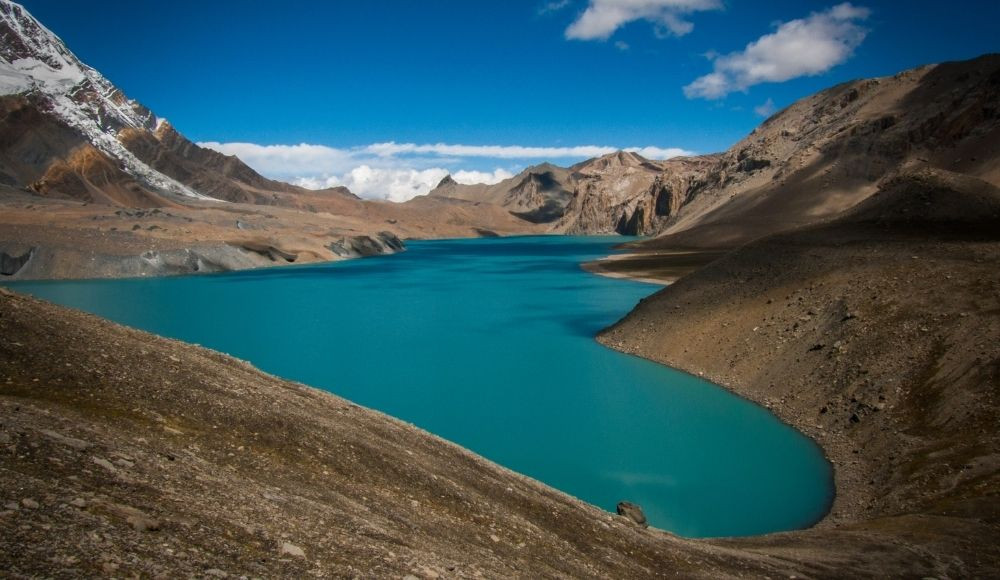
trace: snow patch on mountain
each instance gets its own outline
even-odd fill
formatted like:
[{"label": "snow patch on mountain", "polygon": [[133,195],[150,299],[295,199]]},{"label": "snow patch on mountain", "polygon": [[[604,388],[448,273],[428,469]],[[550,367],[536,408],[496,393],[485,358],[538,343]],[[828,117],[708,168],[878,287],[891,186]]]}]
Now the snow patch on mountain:
[{"label": "snow patch on mountain", "polygon": [[127,97],[100,73],[80,61],[57,36],[38,21],[19,4],[6,0],[0,0],[0,95],[22,94],[38,98],[39,106],[84,134],[95,147],[120,162],[126,172],[156,189],[187,197],[209,200],[216,199],[197,192],[148,166],[124,147],[118,139],[118,132],[126,128],[152,130],[158,124],[155,115],[139,103]]}]

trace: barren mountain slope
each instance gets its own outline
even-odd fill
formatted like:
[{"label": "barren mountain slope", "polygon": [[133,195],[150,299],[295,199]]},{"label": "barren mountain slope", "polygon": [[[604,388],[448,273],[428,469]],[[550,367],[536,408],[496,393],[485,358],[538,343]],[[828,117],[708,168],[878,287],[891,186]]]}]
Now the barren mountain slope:
[{"label": "barren mountain slope", "polygon": [[695,181],[687,195],[690,200],[656,239],[638,245],[647,248],[710,248],[733,247],[768,234],[828,219],[846,210],[875,191],[880,180],[903,168],[926,166],[966,173],[1000,185],[1000,55],[987,55],[973,60],[921,67],[889,77],[848,82],[808,97],[777,113],[723,155],[703,177]]},{"label": "barren mountain slope", "polygon": [[[915,558],[936,559],[934,576],[990,576],[1000,569],[1000,431],[1000,272],[1000,190],[986,182],[946,172],[926,170],[898,177],[843,218],[832,223],[766,238],[741,248],[643,301],[630,315],[598,337],[606,345],[701,375],[767,406],[797,428],[819,440],[835,465],[837,495],[831,515],[814,530],[797,535],[805,542],[837,541],[855,534],[875,534],[881,542],[912,541]],[[739,542],[773,549],[786,541],[779,535]]]}]

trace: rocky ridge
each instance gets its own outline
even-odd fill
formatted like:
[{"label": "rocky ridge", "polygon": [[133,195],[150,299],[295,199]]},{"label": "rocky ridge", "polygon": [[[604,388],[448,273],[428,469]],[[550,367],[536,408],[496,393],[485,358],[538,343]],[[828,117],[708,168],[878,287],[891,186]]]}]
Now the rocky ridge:
[{"label": "rocky ridge", "polygon": [[732,248],[763,236],[834,218],[874,193],[881,182],[902,170],[927,167],[967,174],[1000,185],[1000,117],[996,103],[1000,101],[1000,55],[986,55],[973,60],[918,67],[892,76],[847,82],[801,100],[774,115],[708,166],[706,171],[688,184],[685,204],[658,230],[659,238],[640,245],[645,248]]}]

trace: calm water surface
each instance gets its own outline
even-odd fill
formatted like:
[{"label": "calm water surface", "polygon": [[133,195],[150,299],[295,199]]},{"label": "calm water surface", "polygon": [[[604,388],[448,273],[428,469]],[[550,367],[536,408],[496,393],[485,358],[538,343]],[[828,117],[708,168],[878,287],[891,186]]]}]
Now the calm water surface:
[{"label": "calm water surface", "polygon": [[820,519],[832,498],[831,469],[817,446],[763,409],[695,377],[602,347],[592,337],[622,316],[657,286],[599,277],[580,270],[580,262],[607,254],[620,238],[582,237],[524,237],[516,238],[409,242],[406,254],[328,264],[210,275],[152,279],[13,283],[15,289],[162,335],[198,343],[246,359],[268,372],[316,386],[413,423],[506,466],[610,511],[622,499],[642,505],[652,525],[688,536],[744,535],[804,527]]}]

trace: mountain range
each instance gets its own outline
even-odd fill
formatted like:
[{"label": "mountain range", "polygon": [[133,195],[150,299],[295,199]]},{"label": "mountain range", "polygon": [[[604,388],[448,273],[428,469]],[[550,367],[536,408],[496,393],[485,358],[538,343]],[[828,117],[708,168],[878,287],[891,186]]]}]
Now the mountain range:
[{"label": "mountain range", "polygon": [[409,238],[551,233],[640,235],[650,238],[633,244],[636,249],[730,249],[771,234],[832,219],[874,193],[882,181],[902,171],[923,167],[950,170],[1000,184],[1000,116],[1000,55],[988,55],[969,61],[925,66],[887,77],[847,82],[801,100],[776,113],[726,152],[656,161],[624,150],[564,168],[544,162],[496,184],[461,185],[449,176],[428,194],[402,204],[362,200],[343,187],[314,191],[264,177],[236,157],[200,147],[77,58],[61,40],[16,3],[0,0],[0,206],[0,253],[4,274],[19,277],[113,276],[219,270],[335,259],[398,251]]}]

